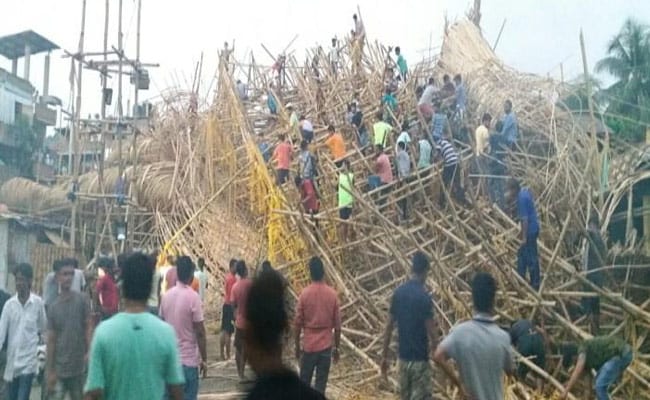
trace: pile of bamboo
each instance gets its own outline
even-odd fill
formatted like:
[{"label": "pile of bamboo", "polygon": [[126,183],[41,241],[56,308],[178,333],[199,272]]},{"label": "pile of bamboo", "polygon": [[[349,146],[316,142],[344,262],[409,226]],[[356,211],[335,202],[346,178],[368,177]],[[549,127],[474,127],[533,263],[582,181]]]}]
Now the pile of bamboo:
[{"label": "pile of bamboo", "polygon": [[[353,398],[373,398],[375,390],[395,390],[395,380],[383,384],[378,373],[382,332],[392,291],[408,278],[410,256],[419,249],[430,255],[433,265],[428,284],[434,295],[437,319],[443,335],[456,323],[471,316],[469,281],[474,272],[485,269],[495,275],[499,283],[498,322],[504,326],[521,317],[542,319],[555,343],[590,337],[585,319],[580,317],[579,308],[587,283],[581,264],[580,236],[591,211],[602,215],[603,233],[621,195],[645,175],[640,173],[619,181],[610,178],[608,192],[601,192],[599,158],[603,156],[596,143],[571,116],[556,107],[553,94],[566,89],[552,81],[510,70],[497,59],[474,26],[464,22],[449,27],[437,67],[420,66],[412,81],[400,89],[401,119],[411,112],[415,102],[414,87],[430,74],[463,73],[469,90],[472,119],[486,110],[498,117],[504,98],[512,99],[523,133],[520,148],[508,156],[510,172],[534,190],[543,229],[539,244],[543,279],[542,290],[537,294],[515,272],[518,243],[518,227],[511,217],[473,192],[472,178],[465,175],[465,184],[473,205],[466,209],[455,205],[442,211],[435,200],[440,186],[440,167],[432,167],[428,175],[404,184],[393,184],[391,193],[386,195],[366,191],[364,178],[369,175],[372,158],[358,149],[345,118],[345,105],[356,96],[370,124],[382,93],[387,50],[379,45],[367,46],[362,71],[351,71],[347,50],[337,75],[322,64],[317,77],[308,61],[303,64],[289,56],[287,61],[288,87],[272,89],[279,100],[277,116],[264,112],[268,84],[275,78],[272,71],[254,64],[250,69],[248,84],[254,94],[245,102],[237,97],[232,77],[222,65],[219,71],[219,91],[206,128],[195,143],[230,177],[247,167],[251,172],[230,182],[235,200],[232,204],[233,219],[243,218],[252,226],[264,232],[278,215],[285,220],[290,235],[299,236],[305,249],[289,252],[286,246],[298,246],[288,242],[259,244],[269,259],[280,260],[279,269],[292,277],[313,253],[325,259],[329,281],[337,287],[343,304],[345,361],[333,378],[338,387],[347,387]],[[336,230],[342,223],[336,209],[336,170],[327,150],[320,150],[322,206],[316,230],[312,219],[302,214],[296,190],[291,184],[282,186],[283,200],[269,208],[253,206],[273,196],[270,192],[259,191],[259,170],[272,173],[259,155],[245,148],[275,141],[278,133],[289,133],[289,116],[284,106],[290,102],[315,123],[317,142],[324,139],[324,127],[331,122],[344,132],[356,179],[354,218],[348,222],[356,233],[352,240],[341,241]],[[645,398],[650,390],[647,335],[650,324],[649,302],[634,303],[628,296],[634,275],[631,269],[627,280],[614,282],[598,292],[603,301],[603,332],[622,335],[634,346],[636,359],[614,393],[621,398]],[[508,381],[507,399],[553,398],[566,375],[553,355],[544,378],[549,384],[544,395],[517,381]],[[408,197],[412,216],[407,225],[398,223],[396,201]],[[436,391],[442,399],[458,396],[445,380],[436,378]],[[466,171],[471,160],[469,144],[457,143],[462,151]],[[179,234],[188,248],[192,248],[196,233]],[[216,237],[223,227],[207,227],[201,236]],[[305,282],[291,279],[297,292]],[[576,392],[588,393],[587,381]],[[170,223],[169,233],[182,222]],[[309,55],[323,54],[318,48]],[[221,201],[232,202],[230,194]]]}]

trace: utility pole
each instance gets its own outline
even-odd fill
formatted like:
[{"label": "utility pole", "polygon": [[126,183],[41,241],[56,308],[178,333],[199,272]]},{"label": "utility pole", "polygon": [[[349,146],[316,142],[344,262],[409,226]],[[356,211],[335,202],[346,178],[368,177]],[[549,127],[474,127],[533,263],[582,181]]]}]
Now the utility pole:
[{"label": "utility pole", "polygon": [[[73,170],[73,186],[77,186],[81,163],[79,158],[79,143],[81,111],[82,78],[84,55],[83,56],[86,10],[86,0],[82,0],[82,9],[81,30],[77,58],[78,58],[77,81],[77,93],[75,107],[75,112],[73,128],[71,133],[74,150],[70,157],[74,157]],[[72,205],[70,240],[73,251],[76,251],[76,234],[77,216],[79,200],[77,198]]]},{"label": "utility pole", "polygon": [[[134,71],[135,75],[134,108],[135,112],[132,119],[132,132],[133,136],[132,140],[133,162],[133,172],[131,177],[131,181],[129,185],[129,197],[130,199],[134,184],[137,180],[137,168],[138,164],[137,155],[137,140],[139,116],[137,115],[137,111],[139,111],[139,95],[140,73],[140,58],[141,12],[142,0],[138,0],[137,11],[137,22],[136,45],[136,57]],[[125,225],[128,227],[129,217],[129,206],[127,202],[124,220]],[[126,242],[126,238],[121,243],[121,250],[123,253]],[[133,232],[131,235],[127,235],[130,242],[133,242]]]},{"label": "utility pole", "polygon": [[595,155],[594,159],[588,160],[592,163],[595,158],[594,172],[598,183],[599,207],[602,207],[604,202],[603,193],[603,189],[600,184],[601,183],[602,165],[600,161],[600,157],[597,144],[597,126],[593,106],[591,82],[586,55],[585,45],[583,32],[581,28],[580,35],[580,41],[583,69],[587,93],[587,99],[590,116],[590,123],[592,150]]},{"label": "utility pole", "polygon": [[118,139],[119,175],[121,178],[123,171],[122,148],[122,122],[123,118],[122,99],[122,85],[123,63],[123,34],[122,30],[123,8],[123,0],[119,0],[118,23],[118,56],[119,60],[118,67],[118,89],[117,102],[118,116],[116,128]]}]

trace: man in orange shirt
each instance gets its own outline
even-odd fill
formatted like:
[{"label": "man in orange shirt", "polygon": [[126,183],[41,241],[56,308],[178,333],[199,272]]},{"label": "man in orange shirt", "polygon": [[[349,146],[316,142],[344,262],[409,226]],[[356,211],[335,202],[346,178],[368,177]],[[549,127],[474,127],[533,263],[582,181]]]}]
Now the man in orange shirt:
[{"label": "man in orange shirt", "polygon": [[230,359],[231,349],[231,337],[235,329],[233,324],[234,318],[234,310],[232,304],[232,289],[237,281],[236,274],[236,259],[231,259],[229,263],[229,270],[225,278],[225,283],[224,300],[222,308],[221,337],[220,335],[220,355],[222,360],[226,360]]},{"label": "man in orange shirt", "polygon": [[236,264],[236,269],[239,279],[232,289],[232,304],[235,309],[235,358],[239,377],[242,382],[245,378],[246,353],[245,355],[244,341],[246,325],[246,308],[248,293],[252,284],[252,280],[248,278],[248,271],[244,260],[238,260]]},{"label": "man in orange shirt", "polygon": [[333,125],[328,125],[328,136],[325,143],[328,147],[335,162],[336,167],[339,168],[342,166],[343,160],[346,154],[345,142],[341,134],[336,132]]},{"label": "man in orange shirt", "polygon": [[292,158],[292,147],[290,143],[286,140],[286,136],[283,134],[279,134],[280,143],[276,147],[273,154],[273,159],[276,163],[277,183],[279,186],[286,182],[289,176],[289,171],[290,165]]},{"label": "man in orange shirt", "polygon": [[[338,350],[340,345],[341,327],[340,307],[336,291],[324,283],[324,268],[320,257],[312,257],[309,262],[310,274],[312,283],[302,291],[298,301],[295,319],[295,344],[296,356],[300,362],[300,378],[310,386],[314,373],[316,375],[314,388],[321,393],[325,394],[331,362],[337,363],[339,358]],[[302,357],[301,354],[301,333],[303,333],[302,340]]]}]

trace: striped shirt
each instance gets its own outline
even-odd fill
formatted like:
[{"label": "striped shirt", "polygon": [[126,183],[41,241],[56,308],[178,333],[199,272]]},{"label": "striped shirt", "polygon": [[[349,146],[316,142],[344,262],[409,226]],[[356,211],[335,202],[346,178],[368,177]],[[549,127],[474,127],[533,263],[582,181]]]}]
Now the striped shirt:
[{"label": "striped shirt", "polygon": [[459,157],[457,152],[453,145],[446,139],[440,139],[436,144],[436,149],[441,155],[443,159],[444,166],[450,166],[457,165],[459,161]]}]

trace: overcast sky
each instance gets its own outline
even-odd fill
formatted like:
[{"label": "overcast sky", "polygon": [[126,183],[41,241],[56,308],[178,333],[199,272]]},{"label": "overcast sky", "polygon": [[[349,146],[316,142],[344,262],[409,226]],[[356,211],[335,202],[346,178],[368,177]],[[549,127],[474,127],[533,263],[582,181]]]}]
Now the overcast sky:
[{"label": "overcast sky", "polygon": [[[212,0],[143,0],[141,61],[160,63],[161,67],[150,71],[152,78],[151,90],[140,94],[143,99],[152,98],[169,86],[189,88],[195,64],[204,52],[203,88],[208,89],[216,68],[217,52],[226,40],[236,40],[236,57],[240,59],[253,52],[259,62],[269,62],[261,43],[276,55],[298,34],[291,49],[299,51],[317,43],[327,46],[334,35],[342,36],[352,28],[352,14],[356,12],[356,3],[346,0],[244,0],[234,1]],[[559,77],[559,63],[564,63],[565,76],[570,78],[582,72],[579,42],[580,27],[584,30],[590,68],[605,55],[606,43],[620,28],[626,18],[631,16],[650,24],[650,6],[646,0],[482,0],[482,24],[483,34],[491,44],[495,42],[503,21],[508,19],[496,51],[505,63],[522,71]],[[452,20],[462,17],[471,4],[472,0],[403,1],[357,0],[369,39],[378,40],[388,45],[401,45],[404,56],[412,63],[422,58],[431,44],[435,49],[440,45],[445,14]],[[76,51],[79,38],[82,0],[3,0],[0,15],[0,36],[32,28],[68,51]],[[88,0],[85,47],[87,51],[101,51],[103,44],[104,0]],[[51,65],[50,94],[60,97],[66,105],[70,97],[69,74],[71,61],[62,58],[62,51],[53,54]],[[84,70],[83,114],[98,112],[101,93],[98,73]],[[136,22],[136,0],[123,0],[125,43],[128,56],[135,57]],[[41,90],[43,55],[32,56],[31,81]],[[118,0],[111,0],[111,27],[109,45],[117,45],[117,16]],[[0,56],[0,66],[10,70],[10,62]],[[125,100],[132,97],[132,88],[125,84]],[[117,87],[115,77],[110,86]]]}]

